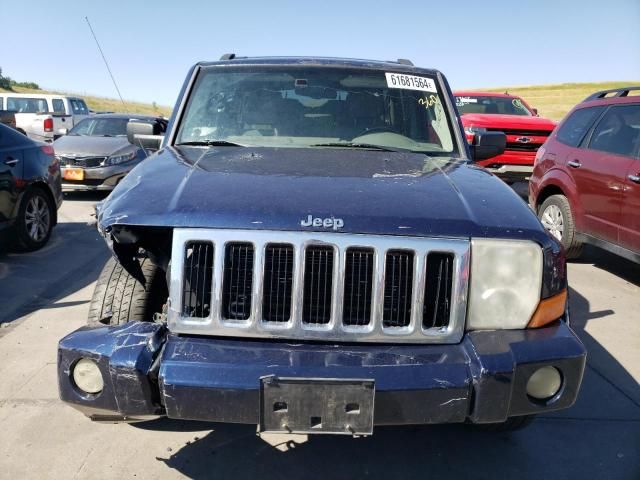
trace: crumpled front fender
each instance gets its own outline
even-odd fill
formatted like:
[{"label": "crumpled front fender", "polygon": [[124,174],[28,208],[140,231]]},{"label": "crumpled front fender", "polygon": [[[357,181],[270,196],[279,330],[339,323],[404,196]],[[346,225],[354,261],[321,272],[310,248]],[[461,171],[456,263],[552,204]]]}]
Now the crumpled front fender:
[{"label": "crumpled front fender", "polygon": [[[149,322],[130,322],[123,325],[112,327],[83,327],[66,336],[58,344],[58,381],[60,398],[95,420],[137,421],[164,414],[164,409],[160,403],[158,387],[155,380],[157,371],[157,360],[165,342],[166,330],[163,325]],[[82,358],[90,358],[96,362],[102,374],[104,385],[103,390],[97,394],[89,394],[81,391],[73,380],[73,367]]]}]

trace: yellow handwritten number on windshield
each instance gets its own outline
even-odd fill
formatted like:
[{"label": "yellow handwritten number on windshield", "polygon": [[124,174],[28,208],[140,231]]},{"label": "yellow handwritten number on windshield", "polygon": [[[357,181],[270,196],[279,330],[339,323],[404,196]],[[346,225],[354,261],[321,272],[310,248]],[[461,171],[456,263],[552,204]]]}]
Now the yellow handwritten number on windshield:
[{"label": "yellow handwritten number on windshield", "polygon": [[427,109],[431,107],[437,103],[438,102],[438,98],[434,95],[430,95],[426,98],[421,98],[417,100],[420,105],[424,105]]}]

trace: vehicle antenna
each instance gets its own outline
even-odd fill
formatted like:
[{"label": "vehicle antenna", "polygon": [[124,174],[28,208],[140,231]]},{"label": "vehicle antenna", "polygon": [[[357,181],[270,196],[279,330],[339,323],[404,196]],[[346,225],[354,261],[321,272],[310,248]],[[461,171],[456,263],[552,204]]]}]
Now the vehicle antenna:
[{"label": "vehicle antenna", "polygon": [[95,34],[93,29],[87,16],[84,17],[88,25],[92,35],[96,43],[98,49],[100,53],[117,92],[120,99],[126,112],[127,107],[120,92],[119,88],[109,66],[109,65],[101,47]]}]

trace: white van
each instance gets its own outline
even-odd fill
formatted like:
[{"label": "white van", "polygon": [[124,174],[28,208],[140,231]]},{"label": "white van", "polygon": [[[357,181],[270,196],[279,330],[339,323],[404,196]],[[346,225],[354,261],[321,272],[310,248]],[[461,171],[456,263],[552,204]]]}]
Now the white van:
[{"label": "white van", "polygon": [[89,115],[89,110],[83,98],[50,94],[29,93],[25,94],[4,92],[0,95],[0,110],[6,110],[15,112],[16,128],[35,140],[50,142],[64,134],[76,124]]}]

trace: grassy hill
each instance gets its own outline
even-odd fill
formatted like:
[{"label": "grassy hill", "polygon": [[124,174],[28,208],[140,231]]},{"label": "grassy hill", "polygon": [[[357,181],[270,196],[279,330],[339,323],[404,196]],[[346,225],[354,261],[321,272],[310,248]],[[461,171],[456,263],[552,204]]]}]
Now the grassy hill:
[{"label": "grassy hill", "polygon": [[[540,115],[559,121],[573,106],[583,100],[591,93],[601,90],[633,85],[640,85],[640,81],[611,81],[609,82],[587,83],[572,83],[526,86],[499,87],[487,89],[477,89],[483,91],[508,92],[521,96],[532,106],[539,110]],[[120,101],[112,98],[73,94],[84,98],[90,109],[97,111],[114,111],[156,115],[161,114],[168,117],[172,111],[171,107],[150,104],[130,101],[126,101],[126,110]],[[15,91],[19,93],[62,93],[60,92],[50,92],[42,90],[32,90],[16,87]]]},{"label": "grassy hill", "polygon": [[[91,110],[98,111],[105,111],[122,112],[155,115],[163,115],[167,117],[171,114],[172,107],[157,105],[155,107],[151,104],[125,100],[126,108],[122,105],[122,102],[118,99],[103,97],[83,95],[81,94],[42,90],[34,90],[18,87],[13,88],[14,93],[53,94],[58,94],[76,96],[83,98]],[[0,88],[0,92],[6,92],[8,91]]]},{"label": "grassy hill", "polygon": [[570,83],[529,86],[499,87],[487,89],[477,89],[484,91],[503,92],[507,91],[512,94],[518,95],[525,99],[527,103],[533,107],[538,109],[540,115],[546,117],[556,120],[562,119],[567,112],[574,106],[596,91],[604,90],[633,85],[640,85],[640,81],[609,81],[611,82],[587,83]]}]

